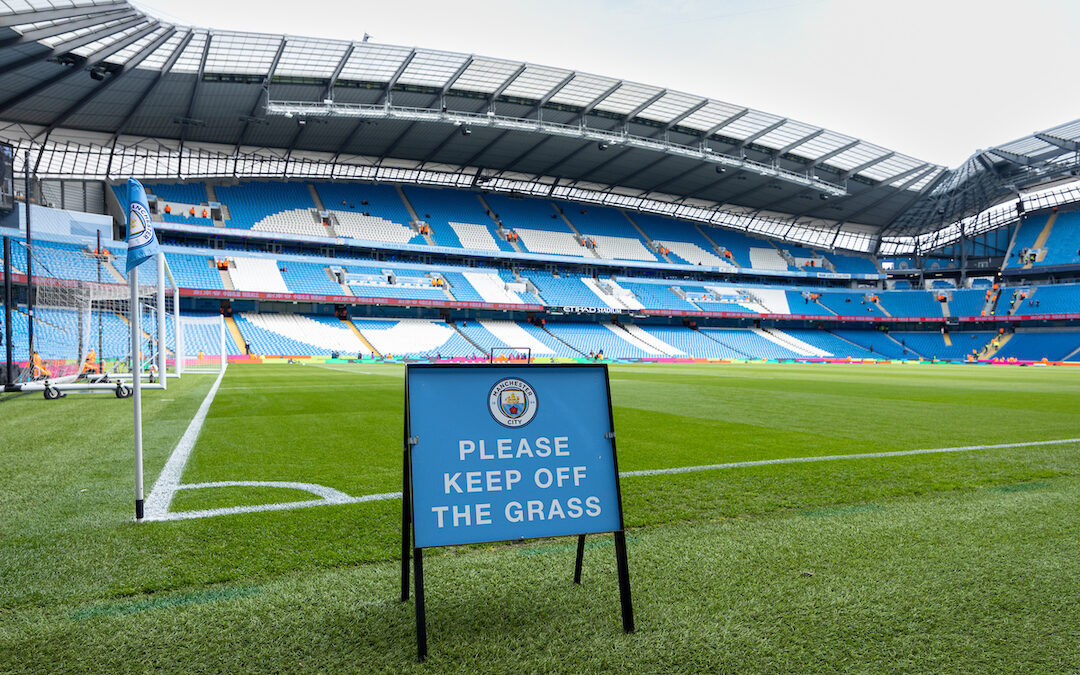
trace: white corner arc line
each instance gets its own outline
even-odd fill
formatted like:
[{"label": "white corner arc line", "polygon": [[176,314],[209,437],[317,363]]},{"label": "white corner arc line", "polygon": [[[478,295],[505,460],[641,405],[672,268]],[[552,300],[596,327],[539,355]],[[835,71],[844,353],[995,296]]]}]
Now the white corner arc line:
[{"label": "white corner arc line", "polygon": [[[237,481],[222,481],[179,486],[174,489],[238,486],[265,486],[301,489],[321,495],[337,494],[316,500],[224,508],[172,513],[166,512],[149,520],[182,520],[232,514],[286,510],[334,504],[346,504],[401,499],[402,492],[381,493],[352,497],[334,489],[314,484],[281,482]],[[1080,443],[1080,438],[1054,440],[965,446],[872,453],[786,458],[660,469],[619,472],[622,478],[708,471],[779,464],[805,463],[842,460],[883,458],[915,455],[957,453],[980,450],[1043,446]]]},{"label": "white corner arc line", "polygon": [[[402,492],[385,493],[351,497],[334,490],[339,494],[343,494],[343,498],[307,500],[303,501],[220,508],[196,511],[172,512],[153,519],[161,521],[183,520],[235,514],[287,510],[319,506],[381,501],[402,498]],[[216,484],[199,484],[181,487],[212,487]],[[239,482],[225,482],[223,486],[235,486]],[[256,485],[268,485],[264,482],[251,482]]]},{"label": "white corner arc line", "polygon": [[268,487],[301,490],[314,494],[325,500],[337,501],[348,500],[350,496],[335,489],[317,484],[286,481],[216,481],[200,483],[184,484],[178,486],[176,490],[208,488],[233,487]]},{"label": "white corner arc line", "polygon": [[901,456],[953,453],[980,450],[1053,445],[1075,443],[1080,443],[1080,438],[1054,440],[966,446],[871,453],[784,458],[684,467],[621,472],[619,477],[633,477],[685,473],[780,464],[804,463],[843,460],[896,457]]},{"label": "white corner arc line", "polygon": [[158,520],[167,514],[173,496],[179,485],[184,467],[194,447],[206,418],[226,371],[224,368],[219,374],[155,482],[146,500],[145,511],[145,520]]}]

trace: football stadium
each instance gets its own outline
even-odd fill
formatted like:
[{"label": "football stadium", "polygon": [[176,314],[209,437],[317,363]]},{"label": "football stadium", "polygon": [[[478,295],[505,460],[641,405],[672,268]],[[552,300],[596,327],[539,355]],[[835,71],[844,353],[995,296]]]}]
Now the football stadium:
[{"label": "football stadium", "polygon": [[381,43],[196,27],[167,20],[124,0],[0,1],[0,341],[0,672],[1077,672],[1080,662],[1080,123],[1067,112],[1027,137],[991,139],[954,168],[824,127],[674,88],[492,55]]}]

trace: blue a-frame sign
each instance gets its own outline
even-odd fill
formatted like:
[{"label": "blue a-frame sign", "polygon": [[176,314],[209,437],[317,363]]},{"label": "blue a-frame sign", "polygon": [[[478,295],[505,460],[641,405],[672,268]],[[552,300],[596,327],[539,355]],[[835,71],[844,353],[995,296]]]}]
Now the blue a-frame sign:
[{"label": "blue a-frame sign", "polygon": [[418,657],[426,656],[422,550],[429,547],[571,535],[579,535],[574,580],[579,584],[585,534],[614,532],[624,630],[634,630],[618,470],[607,368],[604,364],[446,366],[425,364],[406,366],[402,538],[402,601],[408,598],[410,547],[415,568]]}]

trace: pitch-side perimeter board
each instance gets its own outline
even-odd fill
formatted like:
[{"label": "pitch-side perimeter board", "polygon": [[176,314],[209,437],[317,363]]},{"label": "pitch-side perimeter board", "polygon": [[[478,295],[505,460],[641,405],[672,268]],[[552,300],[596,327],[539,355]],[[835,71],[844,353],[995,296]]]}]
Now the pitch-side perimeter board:
[{"label": "pitch-side perimeter board", "polygon": [[422,660],[426,654],[422,559],[423,548],[554,536],[579,535],[574,581],[579,583],[585,534],[614,532],[624,630],[634,630],[610,395],[606,364],[586,365],[483,365],[467,366],[413,365],[407,366],[403,484],[402,601],[408,598],[410,542],[415,568],[418,653]]}]

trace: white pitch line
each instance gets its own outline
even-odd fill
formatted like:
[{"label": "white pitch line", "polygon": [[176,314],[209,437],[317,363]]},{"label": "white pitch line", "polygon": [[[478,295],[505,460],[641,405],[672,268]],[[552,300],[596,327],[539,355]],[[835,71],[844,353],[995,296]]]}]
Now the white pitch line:
[{"label": "white pitch line", "polygon": [[[150,518],[148,513],[147,520],[182,520],[232,514],[296,509],[316,506],[381,501],[402,498],[402,492],[383,493],[352,497],[336,490],[315,484],[278,482],[234,481],[181,485],[178,489],[237,486],[268,486],[301,489],[318,494],[332,495],[322,499],[297,502],[223,508],[163,514]],[[980,450],[1054,445],[1080,443],[1080,438],[1056,440],[965,446],[943,448],[856,454],[772,459],[686,467],[620,472],[620,477],[630,477],[685,473],[780,464],[803,463],[841,460],[883,458],[914,455],[954,453]]]},{"label": "white pitch line", "polygon": [[156,520],[167,514],[173,495],[178,488],[184,467],[194,447],[211,405],[226,372],[222,369],[173,452],[170,456],[146,499],[145,510],[145,519]]},{"label": "white pitch line", "polygon": [[779,464],[803,463],[841,460],[896,457],[901,456],[963,452],[978,450],[1053,445],[1057,444],[1080,443],[1080,438],[986,445],[961,446],[945,448],[851,454],[772,459],[686,467],[621,472],[619,477],[632,477],[684,473]]},{"label": "white pitch line", "polygon": [[[402,492],[375,494],[356,497],[351,497],[333,490],[344,497],[291,502],[234,507],[226,507],[198,511],[172,512],[152,519],[163,521],[182,520],[245,513],[287,510],[317,506],[347,504],[388,500],[401,498]],[[181,488],[200,487],[212,487],[218,484],[181,485]],[[234,485],[241,482],[225,482],[220,485]],[[267,485],[256,481],[255,485]]]}]

